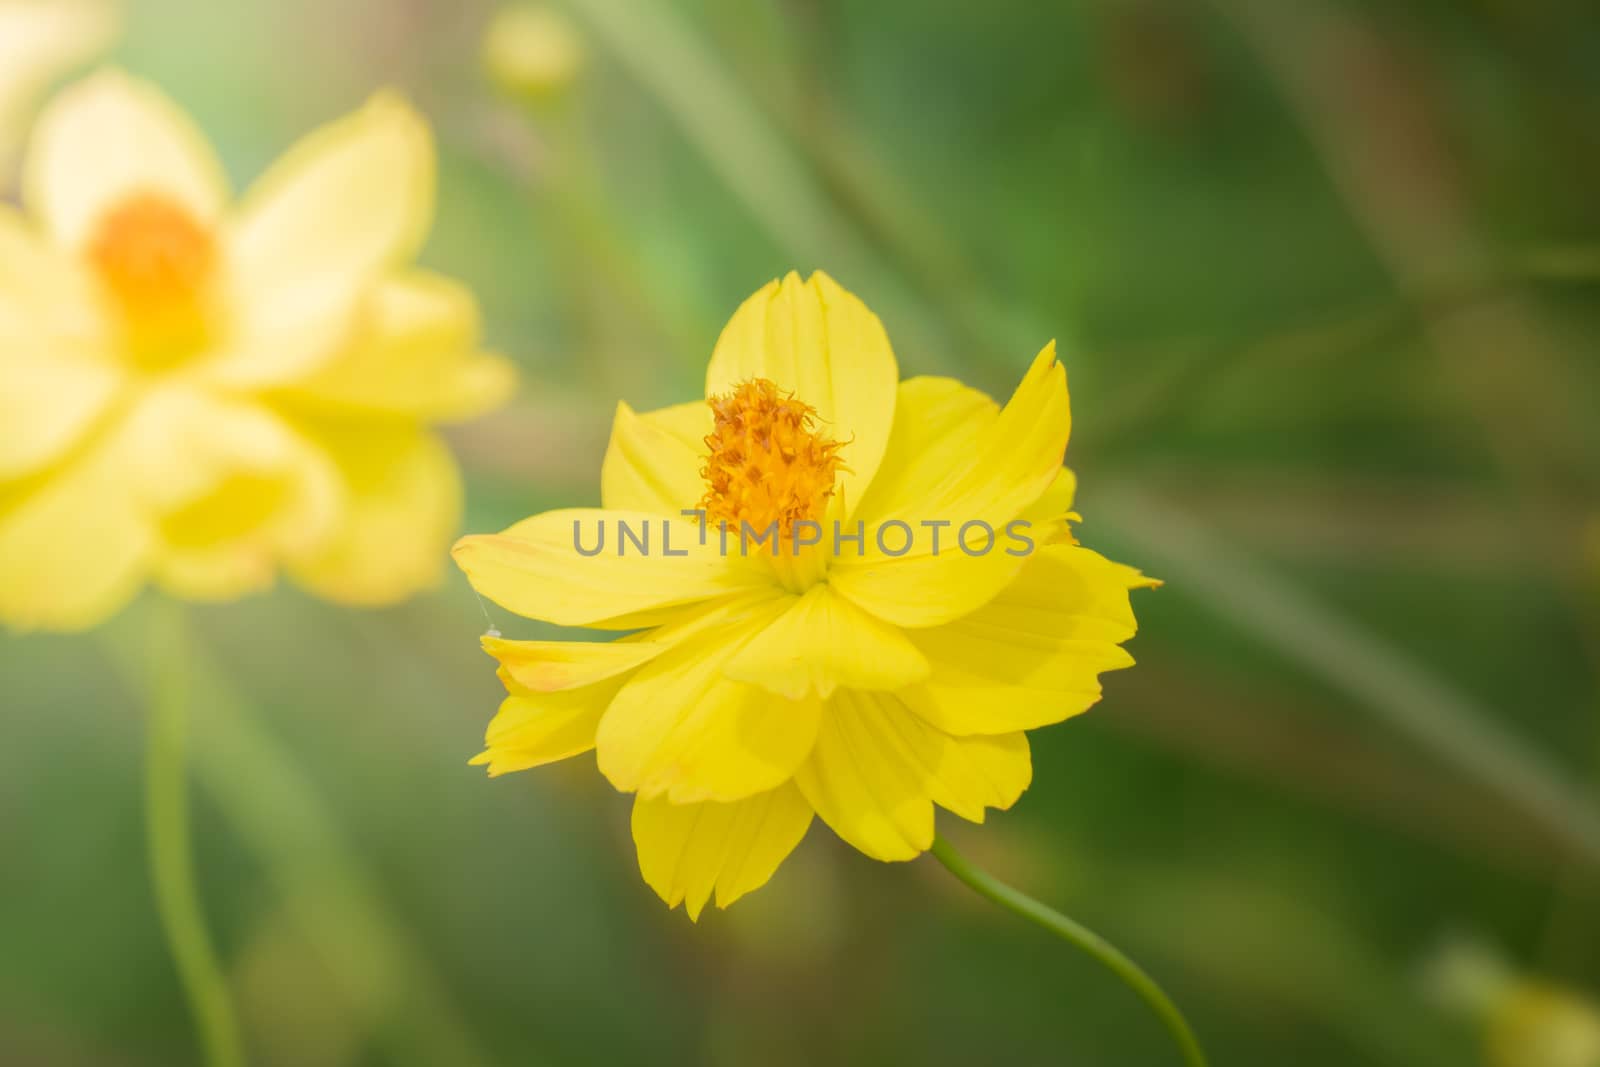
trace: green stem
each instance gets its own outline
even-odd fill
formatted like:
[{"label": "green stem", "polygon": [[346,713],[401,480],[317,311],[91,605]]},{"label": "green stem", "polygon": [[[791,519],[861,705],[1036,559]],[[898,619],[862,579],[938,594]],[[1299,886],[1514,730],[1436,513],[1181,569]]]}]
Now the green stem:
[{"label": "green stem", "polygon": [[1119,950],[1087,928],[975,867],[963,857],[941,836],[936,835],[931,852],[954,876],[981,895],[1011,912],[1040,926],[1085,952],[1106,966],[1145,1001],[1161,1019],[1181,1050],[1186,1063],[1192,1067],[1206,1067],[1207,1061],[1189,1025],[1174,1003],[1149,975]]},{"label": "green stem", "polygon": [[245,1061],[227,986],[206,928],[196,885],[189,821],[186,742],[189,690],[187,672],[185,623],[178,604],[163,604],[151,632],[152,685],[146,762],[145,812],[149,867],[160,920],[199,1034],[209,1067],[242,1067]]},{"label": "green stem", "polygon": [[[203,740],[207,758],[194,764],[195,785],[210,797],[219,818],[254,857],[277,888],[286,912],[328,968],[351,1018],[381,1030],[387,1062],[418,1066],[484,1067],[489,1061],[456,1009],[450,995],[412,939],[411,927],[392,914],[379,882],[360,862],[360,852],[342,835],[293,751],[256,722],[252,709],[211,654],[203,633],[182,642],[184,672],[176,676],[206,709],[193,723],[195,735]],[[162,630],[163,612],[177,607],[152,597],[149,616],[130,610],[128,624],[101,628],[105,651],[113,670],[131,685],[145,686],[151,649],[145,635]],[[156,649],[158,659],[178,663],[177,650]],[[242,1063],[239,1056],[212,1059],[212,1067]]]}]

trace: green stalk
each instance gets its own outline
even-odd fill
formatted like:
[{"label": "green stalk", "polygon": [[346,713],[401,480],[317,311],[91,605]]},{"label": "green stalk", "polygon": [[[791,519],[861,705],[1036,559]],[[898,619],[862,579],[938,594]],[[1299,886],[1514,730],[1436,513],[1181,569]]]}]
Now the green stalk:
[{"label": "green stalk", "polygon": [[145,773],[145,814],[149,869],[161,924],[210,1067],[242,1067],[245,1061],[228,987],[206,927],[196,884],[189,816],[186,750],[189,691],[186,657],[186,629],[181,606],[164,602],[150,630],[151,694]]},{"label": "green stalk", "polygon": [[1075,921],[1004,883],[973,865],[956,851],[942,836],[935,836],[931,854],[958,879],[981,895],[1005,909],[1043,928],[1089,955],[1111,970],[1158,1015],[1180,1049],[1188,1067],[1207,1067],[1207,1061],[1187,1021],[1171,999],[1147,973],[1113,945]]},{"label": "green stalk", "polygon": [[[384,1052],[394,1064],[482,1067],[490,1062],[401,918],[393,914],[378,881],[361,862],[359,851],[344,837],[291,750],[255,720],[251,706],[235,688],[199,633],[180,643],[172,639],[156,650],[158,662],[166,658],[183,672],[168,672],[182,686],[163,685],[162,689],[196,696],[206,712],[193,721],[195,739],[207,755],[194,766],[196,783],[214,804],[220,818],[262,865],[298,928],[316,945],[356,1019],[382,1033]],[[106,655],[119,676],[143,684],[149,647],[135,636],[164,632],[159,618],[141,616],[125,625],[103,628]],[[210,1060],[211,1067],[243,1063],[237,1058]],[[156,614],[178,606],[155,602]],[[198,908],[189,907],[193,929],[197,926]],[[204,959],[215,960],[207,946]]]}]

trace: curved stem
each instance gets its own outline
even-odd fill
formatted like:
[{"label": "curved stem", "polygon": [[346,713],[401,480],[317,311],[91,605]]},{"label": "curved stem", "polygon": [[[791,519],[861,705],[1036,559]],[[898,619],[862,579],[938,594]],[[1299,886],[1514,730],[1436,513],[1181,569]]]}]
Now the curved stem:
[{"label": "curved stem", "polygon": [[210,1067],[243,1067],[244,1056],[227,986],[206,928],[195,880],[189,820],[186,743],[189,691],[187,671],[185,622],[178,604],[163,603],[151,629],[152,684],[146,761],[145,812],[149,868],[160,920]]},{"label": "curved stem", "polygon": [[983,896],[1011,912],[1040,926],[1092,956],[1112,971],[1156,1012],[1180,1048],[1188,1067],[1207,1067],[1207,1061],[1189,1025],[1174,1003],[1149,975],[1119,950],[1098,935],[1069,918],[998,880],[974,866],[951,847],[942,836],[936,836],[930,853],[956,877]]}]

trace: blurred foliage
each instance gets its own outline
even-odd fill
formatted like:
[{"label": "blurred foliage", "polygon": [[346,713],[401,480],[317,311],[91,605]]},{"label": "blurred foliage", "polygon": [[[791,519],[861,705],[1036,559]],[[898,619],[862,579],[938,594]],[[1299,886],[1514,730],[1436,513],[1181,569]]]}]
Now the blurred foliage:
[{"label": "blurred foliage", "polygon": [[[1477,1029],[1428,1003],[1415,972],[1444,929],[1482,931],[1531,971],[1579,989],[1600,987],[1600,872],[1584,835],[1600,770],[1600,585],[1592,545],[1600,482],[1600,12],[1577,0],[1232,0],[846,4],[840,0],[571,0],[589,62],[563,97],[524,107],[498,100],[477,67],[490,4],[420,0],[130,0],[119,62],[162,83],[200,118],[241,184],[302,131],[395,82],[435,120],[443,156],[438,224],[427,260],[478,288],[492,340],[526,368],[521,405],[455,436],[469,474],[468,529],[496,529],[545,506],[597,502],[599,459],[615,401],[646,407],[693,398],[716,331],[740,298],[786,269],[825,267],[884,316],[906,373],[952,373],[1003,395],[1044,340],[1060,336],[1072,380],[1085,542],[1171,580],[1140,600],[1139,669],[1112,677],[1094,713],[1034,736],[1035,784],[1012,813],[947,832],[976,859],[1104,932],[1148,964],[1186,1008],[1219,1064],[1472,1064],[1484,1057]],[[1139,1003],[1101,971],[974,899],[929,862],[881,866],[853,854],[820,825],[769,888],[691,928],[635,876],[626,809],[586,762],[489,782],[465,765],[498,698],[473,594],[457,579],[435,595],[383,613],[345,613],[288,591],[195,615],[214,718],[196,708],[202,890],[260,1064],[1159,1064],[1172,1054]],[[31,637],[0,640],[8,731],[0,761],[0,1063],[182,1065],[197,1054],[146,885],[138,816],[140,611],[96,639]],[[1358,637],[1490,740],[1481,760],[1408,727],[1408,701],[1322,630],[1225,600],[1271,588]],[[1495,776],[1500,743],[1547,785],[1569,826]],[[1186,581],[1216,564],[1244,583]]]}]

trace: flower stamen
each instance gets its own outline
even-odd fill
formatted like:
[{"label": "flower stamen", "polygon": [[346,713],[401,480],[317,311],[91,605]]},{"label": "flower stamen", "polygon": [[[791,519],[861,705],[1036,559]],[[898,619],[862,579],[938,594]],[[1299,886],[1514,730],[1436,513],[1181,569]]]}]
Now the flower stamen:
[{"label": "flower stamen", "polygon": [[140,192],[129,196],[104,213],[88,244],[86,254],[141,356],[170,356],[194,350],[204,341],[209,290],[216,266],[217,254],[213,234],[181,205],[158,193]]},{"label": "flower stamen", "polygon": [[844,445],[816,431],[816,409],[784,392],[768,379],[754,378],[708,400],[714,415],[714,431],[703,440],[709,451],[700,473],[708,488],[699,505],[710,522],[746,523],[759,532],[777,524],[780,534],[787,537],[795,522],[820,520],[833,493],[838,472],[844,468],[838,452]]}]

